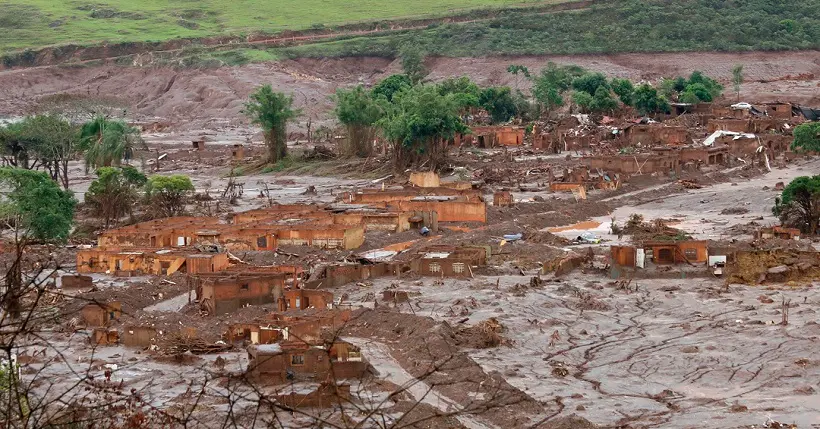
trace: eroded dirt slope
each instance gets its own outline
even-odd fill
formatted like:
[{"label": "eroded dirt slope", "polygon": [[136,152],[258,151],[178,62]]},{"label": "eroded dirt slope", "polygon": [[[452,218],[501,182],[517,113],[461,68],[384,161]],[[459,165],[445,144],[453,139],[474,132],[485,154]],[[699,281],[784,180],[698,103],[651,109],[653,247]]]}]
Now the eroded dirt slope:
[{"label": "eroded dirt slope", "polygon": [[[260,84],[269,83],[277,90],[293,93],[296,103],[317,121],[328,118],[332,108],[330,97],[337,87],[360,83],[370,84],[400,69],[397,63],[381,58],[348,58],[328,60],[306,59],[214,69],[185,69],[111,66],[77,67],[46,67],[0,72],[0,115],[23,115],[34,102],[45,96],[66,93],[120,98],[131,106],[130,115],[136,118],[153,118],[170,122],[173,128],[185,130],[237,125],[244,120],[240,112],[249,93]],[[743,63],[747,82],[743,85],[741,97],[748,101],[786,100],[811,105],[820,105],[820,52],[811,52],[638,54],[535,57],[429,58],[430,78],[436,80],[452,76],[467,75],[482,84],[500,84],[515,85],[514,77],[505,71],[508,64],[523,64],[536,71],[549,61],[578,64],[586,68],[639,81],[688,73],[697,69],[723,81],[730,94],[731,67]]]}]

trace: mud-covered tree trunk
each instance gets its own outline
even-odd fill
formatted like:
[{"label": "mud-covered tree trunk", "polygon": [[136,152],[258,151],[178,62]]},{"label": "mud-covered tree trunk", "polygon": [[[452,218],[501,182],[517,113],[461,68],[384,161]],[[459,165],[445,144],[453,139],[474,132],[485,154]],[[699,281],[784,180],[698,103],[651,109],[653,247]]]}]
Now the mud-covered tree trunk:
[{"label": "mud-covered tree trunk", "polygon": [[275,163],[287,157],[287,146],[285,130],[285,126],[281,126],[264,132],[264,137],[266,145],[268,148],[268,163]]},{"label": "mud-covered tree trunk", "polygon": [[438,170],[445,159],[447,152],[446,141],[439,138],[431,138],[422,142],[415,142],[410,146],[400,143],[394,143],[393,149],[394,168],[399,171],[414,167],[423,167],[432,171]]},{"label": "mud-covered tree trunk", "polygon": [[373,151],[373,145],[372,143],[376,132],[375,127],[358,124],[347,124],[347,142],[342,151],[345,156],[369,157]]}]

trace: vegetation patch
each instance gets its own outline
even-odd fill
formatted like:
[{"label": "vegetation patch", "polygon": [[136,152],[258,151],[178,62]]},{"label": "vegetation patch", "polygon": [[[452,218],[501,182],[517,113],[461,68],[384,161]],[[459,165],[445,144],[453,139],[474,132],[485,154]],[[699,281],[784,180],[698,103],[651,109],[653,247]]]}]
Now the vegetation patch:
[{"label": "vegetation patch", "polygon": [[[103,42],[114,43],[119,42],[164,41],[179,38],[190,38],[257,33],[275,33],[287,30],[300,30],[395,19],[438,17],[460,14],[475,10],[501,8],[522,4],[542,5],[562,2],[567,0],[421,0],[414,2],[395,0],[363,0],[354,2],[318,0],[249,0],[229,2],[197,2],[189,0],[142,0],[138,1],[116,0],[75,1],[35,0],[5,0],[0,8],[10,11],[25,11],[31,19],[20,19],[21,14],[8,12],[15,26],[1,25],[6,32],[0,38],[0,50],[16,50],[62,44],[88,45]],[[57,32],[48,24],[58,19],[63,21]],[[181,26],[178,19],[185,20]]]},{"label": "vegetation patch", "polygon": [[[37,7],[23,4],[0,4],[0,28],[7,30],[18,30],[35,27],[44,24],[45,20],[43,15]],[[2,41],[4,36],[0,36]]]},{"label": "vegetation patch", "polygon": [[703,0],[684,2],[671,2],[659,0],[629,0],[601,4],[586,10],[541,14],[509,9],[494,19],[465,24],[445,24],[402,33],[352,38],[281,49],[281,55],[288,57],[337,57],[371,55],[392,57],[397,54],[399,46],[410,39],[433,55],[452,56],[570,54],[629,52],[728,51],[817,49],[820,45],[820,19],[812,2],[789,2],[773,7],[768,0],[752,0],[741,2],[728,2],[716,0]]}]

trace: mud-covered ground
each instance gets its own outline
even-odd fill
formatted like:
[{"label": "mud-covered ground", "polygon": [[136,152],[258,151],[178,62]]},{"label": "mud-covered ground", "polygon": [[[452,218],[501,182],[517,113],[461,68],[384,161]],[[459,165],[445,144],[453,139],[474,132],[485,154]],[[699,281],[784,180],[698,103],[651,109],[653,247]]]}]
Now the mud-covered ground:
[{"label": "mud-covered ground", "polygon": [[[271,84],[275,90],[293,94],[295,106],[303,108],[304,114],[295,127],[302,130],[309,118],[315,126],[330,125],[333,104],[330,97],[337,88],[358,84],[369,85],[393,73],[400,72],[400,64],[389,59],[364,57],[326,60],[306,59],[211,69],[176,69],[168,67],[130,67],[109,65],[76,67],[68,66],[43,67],[0,72],[0,115],[18,116],[28,111],[44,97],[71,94],[94,98],[117,98],[127,107],[129,119],[158,123],[195,137],[207,129],[242,141],[249,131],[235,128],[248,122],[240,112],[248,96],[258,85]],[[813,106],[820,105],[820,66],[817,62],[818,51],[800,52],[628,54],[536,57],[434,58],[427,59],[431,81],[465,75],[484,85],[516,85],[515,77],[505,71],[509,64],[522,64],[534,71],[544,66],[548,61],[577,64],[588,69],[640,81],[687,74],[694,70],[700,70],[725,84],[727,96],[731,98],[731,69],[736,64],[743,64],[746,82],[741,87],[741,99],[750,102],[781,100]],[[525,81],[519,83],[522,90],[528,86]]]},{"label": "mud-covered ground", "polygon": [[[500,373],[508,383],[559,412],[558,416],[576,413],[599,425],[630,424],[634,427],[674,427],[743,428],[762,425],[768,418],[805,427],[820,423],[816,389],[820,380],[820,365],[815,352],[820,327],[816,319],[820,304],[819,283],[790,287],[758,288],[734,285],[727,288],[721,279],[639,280],[630,292],[610,286],[608,277],[592,274],[577,274],[532,290],[515,286],[529,283],[530,276],[506,276],[458,280],[446,279],[439,285],[426,278],[421,285],[401,282],[400,289],[421,293],[412,303],[401,306],[401,311],[445,321],[456,327],[474,325],[494,316],[506,329],[502,335],[512,343],[495,348],[473,350],[468,355],[486,371]],[[789,325],[781,326],[781,300],[791,300]],[[377,291],[397,282],[379,280],[368,291]]]}]

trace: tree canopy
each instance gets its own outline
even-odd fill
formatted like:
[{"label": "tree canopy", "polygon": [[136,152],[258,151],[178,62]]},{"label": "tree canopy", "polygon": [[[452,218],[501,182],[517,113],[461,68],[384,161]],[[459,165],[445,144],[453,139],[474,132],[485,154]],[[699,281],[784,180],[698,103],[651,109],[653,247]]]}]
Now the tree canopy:
[{"label": "tree canopy", "polygon": [[744,81],[744,75],[743,73],[744,67],[742,64],[738,64],[733,67],[732,72],[732,79],[733,87],[739,102],[740,96],[740,92],[741,86]]},{"label": "tree canopy", "polygon": [[795,127],[793,133],[794,139],[791,146],[792,150],[799,151],[809,151],[820,152],[820,122],[807,122]]},{"label": "tree canopy", "polygon": [[7,224],[16,228],[18,238],[31,239],[42,241],[64,241],[68,237],[73,221],[73,217],[76,201],[71,192],[61,189],[46,173],[18,168],[7,168],[0,168],[0,184],[9,189],[8,193],[0,202],[0,215],[6,220]]},{"label": "tree canopy", "polygon": [[85,203],[91,207],[93,214],[103,220],[105,228],[109,228],[112,224],[125,215],[133,212],[133,207],[139,197],[138,190],[147,183],[147,177],[132,166],[125,166],[121,168],[109,167],[101,167],[96,172],[97,178],[90,185],[84,197]]},{"label": "tree canopy", "polygon": [[287,156],[287,123],[301,115],[301,110],[293,108],[293,97],[282,93],[273,91],[271,85],[265,84],[250,95],[250,99],[245,105],[243,112],[255,124],[262,128],[265,142],[268,149],[268,162],[274,163]]},{"label": "tree canopy", "polygon": [[86,169],[106,166],[119,165],[123,159],[128,160],[132,158],[134,146],[140,139],[139,130],[128,125],[123,121],[110,119],[102,116],[98,116],[82,126],[80,132],[81,146],[85,153]]},{"label": "tree canopy", "polygon": [[631,106],[633,103],[633,97],[635,89],[634,86],[630,80],[621,78],[613,78],[610,84],[614,93],[618,96],[620,100],[624,105]]},{"label": "tree canopy", "polygon": [[687,79],[679,76],[672,79],[663,79],[660,86],[662,95],[668,99],[676,100],[680,102],[693,104],[700,102],[711,102],[722,94],[723,88],[718,82],[699,71],[694,71]]},{"label": "tree canopy", "polygon": [[482,90],[479,99],[479,105],[489,113],[493,123],[507,122],[517,115],[518,109],[510,88],[508,87],[490,87]]},{"label": "tree canopy", "polygon": [[374,98],[382,96],[388,101],[392,102],[395,94],[404,89],[411,87],[413,84],[408,76],[403,74],[394,74],[384,79],[374,86],[371,91]]},{"label": "tree canopy", "polygon": [[571,87],[573,79],[583,74],[583,69],[575,65],[562,66],[549,62],[546,67],[541,70],[538,76],[533,79],[532,93],[534,98],[548,110],[550,110],[563,105],[563,94]]},{"label": "tree canopy", "polygon": [[446,141],[453,138],[457,133],[464,133],[468,131],[459,114],[460,107],[454,94],[441,95],[437,87],[433,85],[418,85],[395,94],[394,101],[386,116],[378,123],[387,139],[394,142],[394,154],[397,167],[428,160],[431,168],[435,168],[445,152]]},{"label": "tree canopy", "polygon": [[601,86],[609,91],[610,87],[606,77],[601,73],[591,72],[589,73],[585,73],[573,79],[571,84],[573,89],[577,91],[583,91],[590,95],[594,95]]},{"label": "tree canopy", "polygon": [[375,99],[360,85],[351,89],[337,89],[335,96],[336,103],[335,112],[339,121],[347,127],[348,141],[343,150],[346,154],[367,157],[372,151],[372,141],[374,137],[376,123],[384,114],[386,100],[382,97]]},{"label": "tree canopy", "polygon": [[670,107],[667,101],[663,96],[659,94],[657,89],[647,84],[642,84],[635,89],[633,96],[633,106],[643,115],[651,113],[668,112]]},{"label": "tree canopy", "polygon": [[471,107],[478,107],[480,104],[480,98],[482,95],[482,90],[469,77],[463,76],[458,78],[448,78],[438,84],[439,94],[444,95],[453,94],[461,110],[465,110]]},{"label": "tree canopy", "polygon": [[820,220],[820,175],[810,176],[802,176],[795,179],[786,186],[782,192],[780,199],[776,204],[773,210],[776,215],[779,215],[781,220],[784,224],[798,228],[803,232],[812,233],[818,232],[817,231]]},{"label": "tree canopy", "polygon": [[189,177],[184,175],[158,176],[149,177],[145,187],[147,197],[156,214],[161,217],[167,217],[178,216],[184,213],[186,202],[195,189]]}]

